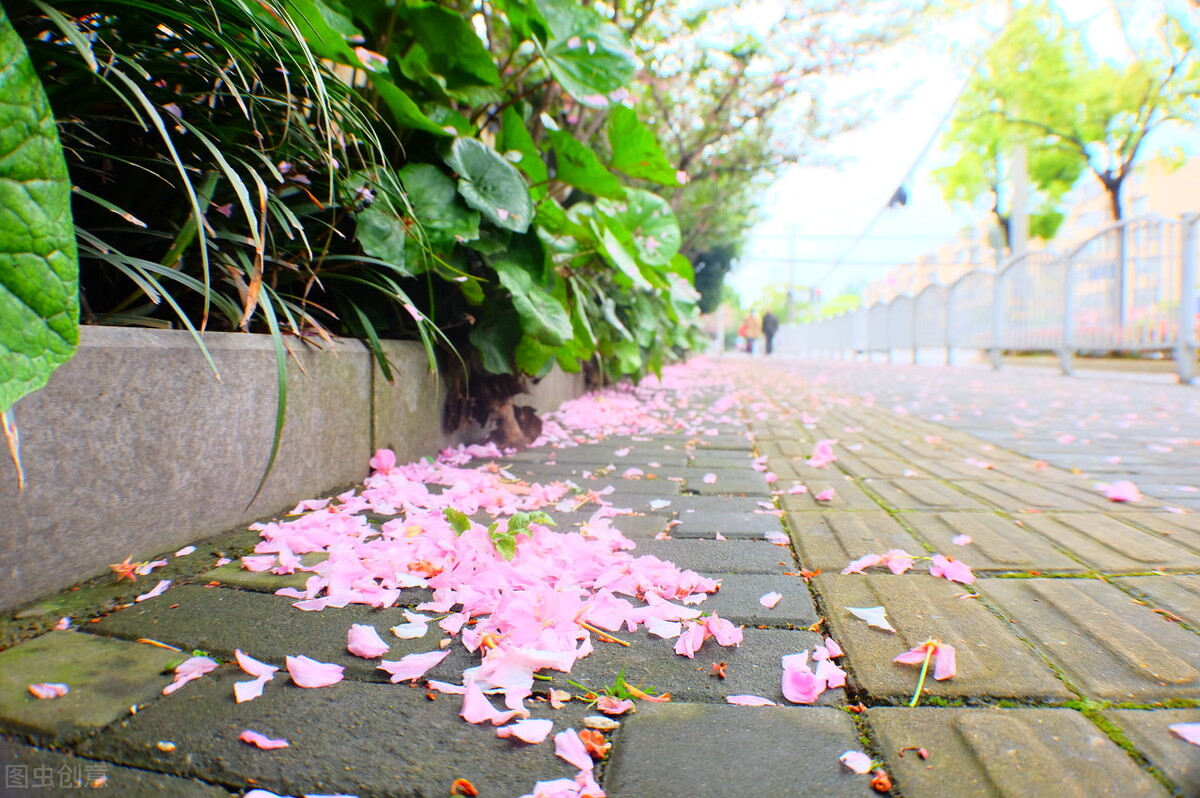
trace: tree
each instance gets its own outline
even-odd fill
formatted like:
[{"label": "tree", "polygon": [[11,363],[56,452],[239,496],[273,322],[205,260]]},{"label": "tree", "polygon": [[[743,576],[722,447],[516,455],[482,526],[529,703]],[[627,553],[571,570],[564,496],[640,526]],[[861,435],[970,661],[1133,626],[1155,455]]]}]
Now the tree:
[{"label": "tree", "polygon": [[1026,147],[1029,183],[1033,195],[1030,199],[1030,234],[1045,240],[1052,239],[1065,218],[1059,208],[1064,197],[1081,175],[1085,165],[1072,150],[1058,143],[1053,143],[1006,123],[984,104],[988,64],[984,64],[973,79],[951,122],[943,147],[954,159],[949,165],[934,171],[934,180],[940,184],[946,200],[970,203],[984,196],[989,199],[991,212],[1001,232],[1004,247],[1011,251],[1011,217],[1012,207],[1010,163],[1018,147]]},{"label": "tree", "polygon": [[1150,36],[1140,34],[1146,22],[1136,23],[1131,8],[1115,3],[1129,47],[1128,57],[1120,61],[1106,60],[1086,47],[1078,31],[1068,28],[1044,0],[1039,0],[1021,8],[988,52],[968,105],[987,109],[1002,126],[1005,139],[1011,134],[1049,152],[1070,154],[1099,180],[1108,196],[1112,219],[1123,219],[1121,191],[1148,137],[1170,121],[1195,122],[1200,94],[1200,60],[1195,20],[1163,7]]}]

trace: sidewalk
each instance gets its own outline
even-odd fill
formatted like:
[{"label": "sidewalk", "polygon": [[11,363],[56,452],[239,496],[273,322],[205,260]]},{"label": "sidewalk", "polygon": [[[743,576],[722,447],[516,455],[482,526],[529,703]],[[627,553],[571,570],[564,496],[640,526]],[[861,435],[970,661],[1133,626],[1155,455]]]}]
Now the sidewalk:
[{"label": "sidewalk", "polygon": [[[728,357],[669,372],[664,384],[577,400],[545,425],[554,444],[503,457],[476,450],[441,464],[395,464],[378,455],[367,486],[255,530],[201,543],[133,581],[108,579],[26,609],[0,627],[0,752],[6,796],[74,795],[93,784],[120,796],[288,795],[558,797],[606,794],[615,798],[879,795],[881,769],[903,798],[975,796],[1183,796],[1200,794],[1200,750],[1168,727],[1200,723],[1200,497],[1200,419],[1194,389],[947,369]],[[908,707],[926,660],[893,661],[932,638],[940,642],[916,707]],[[221,664],[164,696],[179,663],[204,671],[194,654]],[[1131,481],[1146,495],[1135,501],[1111,501],[1097,484]],[[838,760],[847,751],[863,752],[877,766],[860,775]],[[63,697],[37,700],[27,689],[38,682],[69,685]],[[289,745],[267,751],[238,738],[248,729]],[[892,632],[847,611],[882,607]],[[253,674],[278,667],[254,699]],[[133,600],[170,578],[162,595]]]}]

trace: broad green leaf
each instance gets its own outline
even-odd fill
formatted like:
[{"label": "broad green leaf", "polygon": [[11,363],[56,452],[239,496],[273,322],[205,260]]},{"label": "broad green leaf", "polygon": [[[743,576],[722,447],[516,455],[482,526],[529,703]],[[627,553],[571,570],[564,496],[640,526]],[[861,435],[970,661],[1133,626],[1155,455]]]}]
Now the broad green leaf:
[{"label": "broad green leaf", "polygon": [[372,73],[367,76],[373,87],[392,113],[393,117],[401,127],[422,130],[441,136],[449,136],[454,134],[444,129],[424,114],[419,107],[412,99],[385,76]]},{"label": "broad green leaf", "polygon": [[617,367],[620,374],[636,374],[643,366],[642,354],[639,346],[635,341],[627,340],[617,341],[614,347],[614,353],[617,359]]},{"label": "broad green leaf", "polygon": [[489,264],[496,272],[502,285],[512,294],[512,301],[521,320],[521,325],[526,334],[549,346],[559,346],[570,340],[573,334],[571,323],[566,309],[561,302],[535,282],[535,277],[524,263],[526,259],[501,256],[488,259]]},{"label": "broad green leaf", "polygon": [[542,42],[545,60],[553,76],[571,96],[583,104],[595,107],[608,107],[607,94],[628,84],[636,69],[636,59],[622,31],[603,17],[598,10],[571,0],[538,0],[538,5],[550,29],[550,39]]},{"label": "broad green leaf", "polygon": [[666,269],[667,272],[677,275],[689,283],[694,283],[695,277],[694,267],[689,259],[681,253],[677,253],[672,258]]},{"label": "broad green leaf", "polygon": [[527,231],[533,219],[533,206],[527,185],[519,172],[495,150],[477,139],[459,137],[454,140],[445,162],[459,175],[458,190],[468,205],[481,212],[484,217],[499,227],[521,233]]},{"label": "broad green leaf", "polygon": [[514,353],[515,363],[519,371],[534,377],[544,376],[555,361],[558,354],[564,351],[566,347],[556,347],[546,345],[529,335],[524,335],[518,345]]},{"label": "broad green leaf", "polygon": [[597,211],[619,223],[620,228],[613,228],[620,238],[622,228],[631,236],[639,261],[651,266],[666,266],[679,251],[682,239],[678,222],[669,204],[662,198],[648,191],[628,188],[626,200],[599,200],[596,204]]},{"label": "broad green leaf", "polygon": [[[510,374],[513,370],[512,362],[514,350],[518,343],[522,334],[521,327],[510,308],[507,313],[482,318],[470,331],[468,338],[479,354],[485,372],[493,374]],[[493,300],[492,305],[497,303]]]},{"label": "broad green leaf", "polygon": [[399,175],[414,215],[431,245],[436,248],[478,238],[480,216],[478,212],[466,206],[457,193],[454,180],[433,164],[423,163],[410,163],[400,170]]},{"label": "broad green leaf", "polygon": [[504,12],[514,36],[514,40],[519,42],[528,40],[536,36],[544,41],[549,35],[545,20],[537,6],[535,0],[494,0],[493,4]]},{"label": "broad green leaf", "polygon": [[428,56],[430,66],[447,80],[448,86],[497,86],[500,81],[498,70],[490,54],[468,20],[458,13],[431,3],[411,2],[398,5],[399,14]]},{"label": "broad green leaf", "polygon": [[619,198],[625,196],[625,191],[616,178],[600,161],[595,152],[580,142],[572,135],[564,131],[548,131],[548,135],[557,158],[557,168],[555,179],[595,196]]},{"label": "broad green leaf", "polygon": [[520,153],[520,160],[516,161],[516,165],[534,184],[545,184],[550,178],[541,153],[536,146],[522,118],[515,108],[510,106],[503,111],[501,116],[502,126],[497,142],[498,149],[506,154],[510,152]]},{"label": "broad green leaf", "polygon": [[386,202],[378,201],[355,213],[357,223],[355,237],[365,253],[370,256],[389,263],[411,277],[411,271],[406,268],[405,242],[408,237],[403,223],[397,214]]},{"label": "broad green leaf", "polygon": [[610,148],[613,154],[610,165],[629,176],[646,180],[667,186],[678,186],[677,170],[669,163],[652,131],[639,120],[636,111],[619,104],[612,107],[607,120]]},{"label": "broad green leaf", "polygon": [[643,289],[650,289],[651,285],[643,275],[641,269],[632,255],[608,226],[601,228],[600,239],[605,259],[619,270],[618,283],[623,281],[619,278],[624,277],[626,282],[636,288]]},{"label": "broad green leaf", "polygon": [[21,397],[44,386],[51,373],[73,355],[78,339],[78,265],[70,205],[70,184],[53,114],[25,47],[0,6],[0,120],[0,413],[5,413]]},{"label": "broad green leaf", "polygon": [[471,528],[471,520],[466,514],[453,508],[444,508],[443,514],[456,534],[460,535],[467,531]]}]

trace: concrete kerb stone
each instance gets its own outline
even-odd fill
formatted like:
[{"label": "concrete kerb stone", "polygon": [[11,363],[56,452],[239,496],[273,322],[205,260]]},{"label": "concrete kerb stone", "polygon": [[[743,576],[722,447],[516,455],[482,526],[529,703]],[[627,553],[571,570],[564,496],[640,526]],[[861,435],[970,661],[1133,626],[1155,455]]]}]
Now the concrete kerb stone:
[{"label": "concrete kerb stone", "polygon": [[[172,679],[164,673],[171,662],[180,660],[179,653],[148,645],[108,639],[78,632],[55,631],[0,652],[0,729],[34,736],[58,743],[70,742],[97,732],[117,719],[130,713],[131,707],[152,702]],[[61,683],[67,685],[71,692],[56,699],[38,699],[29,693],[28,686],[36,683]]]},{"label": "concrete kerb stone", "polygon": [[[898,787],[906,798],[982,798],[1050,795],[1117,798],[1167,795],[1165,788],[1077,711],[1066,709],[983,709],[918,707],[914,708],[871,708],[865,716]],[[900,752],[909,746],[927,749],[930,758],[922,760],[915,751]]]},{"label": "concrete kerb stone", "polygon": [[1060,668],[1087,697],[1116,701],[1148,702],[1200,698],[1200,638],[1133,600],[1115,586],[1098,579],[1014,579],[984,578],[975,582],[980,591],[1006,615],[1025,638]]},{"label": "concrete kerb stone", "polygon": [[1102,711],[1101,715],[1120,729],[1131,743],[1174,785],[1179,794],[1187,796],[1200,795],[1200,759],[1193,744],[1187,742],[1170,731],[1169,726],[1184,723],[1200,723],[1200,708],[1188,709],[1166,709],[1144,710],[1131,709]]},{"label": "concrete kerb stone", "polygon": [[844,713],[831,709],[811,708],[805,709],[759,708],[672,703],[644,708],[623,723],[615,737],[613,758],[606,771],[606,793],[614,798],[646,798],[650,796],[687,796],[691,798],[728,798],[732,796],[794,796],[801,798],[844,798],[872,796],[868,778],[851,773],[837,759],[847,749],[857,748],[856,733],[852,720]]},{"label": "concrete kerb stone", "polygon": [[[812,579],[829,629],[846,653],[853,682],[860,692],[881,703],[900,703],[909,701],[918,682],[919,669],[893,662],[894,657],[933,638],[957,648],[957,676],[944,681],[926,680],[925,691],[938,698],[971,700],[1004,699],[1062,702],[1076,697],[1009,629],[1007,625],[976,600],[966,596],[964,587],[933,576],[917,574],[821,574]],[[850,613],[846,607],[864,608],[884,606],[895,633],[871,627]]]},{"label": "concrete kerb stone", "polygon": [[796,566],[790,549],[762,540],[728,540],[671,538],[664,540],[638,540],[632,553],[636,556],[649,555],[675,563],[679,567],[718,577],[727,574],[777,574],[795,571]]}]

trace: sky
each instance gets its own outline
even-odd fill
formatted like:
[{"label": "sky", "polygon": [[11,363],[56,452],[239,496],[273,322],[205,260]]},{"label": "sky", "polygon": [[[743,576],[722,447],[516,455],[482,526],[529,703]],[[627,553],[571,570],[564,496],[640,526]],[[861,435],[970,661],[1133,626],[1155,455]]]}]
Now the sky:
[{"label": "sky", "polygon": [[[889,268],[932,251],[981,219],[981,211],[947,205],[930,172],[946,162],[937,142],[922,156],[965,83],[966,74],[950,57],[910,45],[899,58],[883,59],[879,68],[843,88],[853,93],[855,87],[878,88],[894,99],[882,103],[874,122],[837,138],[827,153],[843,160],[838,167],[788,167],[768,190],[761,209],[762,221],[752,230],[740,262],[726,280],[748,305],[758,301],[764,288],[774,283],[819,284],[825,299],[884,276]],[[1095,0],[1057,0],[1070,21],[1086,25],[1090,45],[1100,50],[1121,47],[1119,32]],[[912,169],[912,177],[905,183],[908,205],[880,212]],[[878,214],[879,218],[865,238],[854,243]],[[843,265],[830,271],[840,258]]]}]

